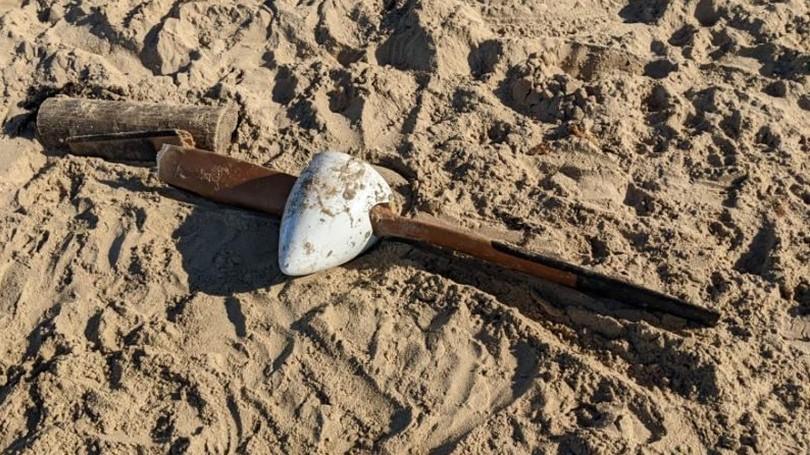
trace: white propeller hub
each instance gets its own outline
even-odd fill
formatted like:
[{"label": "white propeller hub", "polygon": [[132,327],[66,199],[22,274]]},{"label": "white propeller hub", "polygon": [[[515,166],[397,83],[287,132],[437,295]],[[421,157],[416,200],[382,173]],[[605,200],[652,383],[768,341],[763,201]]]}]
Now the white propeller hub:
[{"label": "white propeller hub", "polygon": [[352,260],[370,247],[378,240],[374,235],[369,213],[375,205],[391,202],[392,190],[380,174],[368,163],[340,152],[328,151],[317,154],[298,178],[288,198],[282,218],[279,242],[279,263],[282,273],[291,276],[306,275],[341,265]]}]

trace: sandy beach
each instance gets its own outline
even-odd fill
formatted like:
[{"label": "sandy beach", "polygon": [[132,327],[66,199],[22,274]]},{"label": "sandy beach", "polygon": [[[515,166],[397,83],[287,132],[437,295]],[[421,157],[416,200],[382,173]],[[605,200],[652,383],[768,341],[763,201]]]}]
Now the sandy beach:
[{"label": "sandy beach", "polygon": [[[574,453],[809,453],[810,443],[810,6],[806,0],[755,2],[739,0],[361,1],[0,0],[0,453]],[[158,181],[153,166],[119,163],[45,150],[37,139],[36,118],[39,105],[50,96],[235,107],[240,115],[227,155],[295,174],[320,150],[338,150],[392,169],[409,180],[412,214],[428,213],[610,275],[635,282],[723,313],[717,327],[700,328],[672,316],[651,313],[433,249],[388,239],[348,265],[302,278],[285,278],[278,266],[279,219],[202,199]]]}]

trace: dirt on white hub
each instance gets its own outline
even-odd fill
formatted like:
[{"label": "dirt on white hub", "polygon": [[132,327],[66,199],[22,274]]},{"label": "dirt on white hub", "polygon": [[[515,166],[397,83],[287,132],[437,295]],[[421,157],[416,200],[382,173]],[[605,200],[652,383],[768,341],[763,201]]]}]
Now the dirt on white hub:
[{"label": "dirt on white hub", "polygon": [[279,263],[282,273],[291,276],[307,275],[338,266],[350,261],[369,248],[377,241],[370,218],[370,211],[374,206],[390,202],[392,197],[392,191],[385,179],[369,164],[344,153],[328,151],[316,155],[293,186],[283,213],[279,241]]}]

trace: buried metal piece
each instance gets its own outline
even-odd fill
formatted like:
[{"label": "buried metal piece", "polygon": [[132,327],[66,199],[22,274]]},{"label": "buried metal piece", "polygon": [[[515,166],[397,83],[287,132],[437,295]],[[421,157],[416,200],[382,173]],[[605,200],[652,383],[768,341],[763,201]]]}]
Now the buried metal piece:
[{"label": "buried metal piece", "polygon": [[193,148],[195,144],[193,137],[189,132],[182,130],[156,130],[152,131],[143,131],[75,136],[67,138],[65,142],[73,155],[100,157],[111,161],[128,162],[144,162],[155,161],[157,153],[165,145],[172,145],[187,148]]},{"label": "buried metal piece", "polygon": [[465,254],[503,267],[599,296],[620,300],[641,309],[667,313],[708,326],[717,325],[721,313],[640,286],[590,271],[572,264],[527,251],[480,234],[427,217],[404,217],[391,207],[392,190],[384,179],[371,165],[341,153],[329,152],[318,155],[294,184],[295,177],[231,158],[197,150],[166,146],[158,157],[159,177],[168,183],[218,201],[242,206],[278,215],[284,207],[280,239],[280,263],[282,272],[293,276],[310,274],[348,262],[371,246],[378,238],[391,237],[422,243]]},{"label": "buried metal piece", "polygon": [[344,153],[330,151],[317,154],[297,180],[289,196],[282,219],[279,241],[279,263],[282,273],[291,276],[307,275],[338,266],[350,261],[366,250],[377,241],[370,217],[370,211],[376,205],[389,203],[393,195],[391,188],[382,176],[369,164]]}]

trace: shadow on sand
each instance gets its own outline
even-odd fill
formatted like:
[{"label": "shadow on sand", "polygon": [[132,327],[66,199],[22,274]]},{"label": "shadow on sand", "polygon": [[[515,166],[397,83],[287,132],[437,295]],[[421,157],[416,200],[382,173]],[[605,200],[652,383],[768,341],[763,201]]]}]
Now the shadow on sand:
[{"label": "shadow on sand", "polygon": [[221,205],[197,206],[173,234],[182,257],[183,268],[188,275],[190,290],[218,296],[226,296],[268,287],[287,281],[278,266],[278,247],[279,221],[271,217],[249,211],[227,208]]}]

